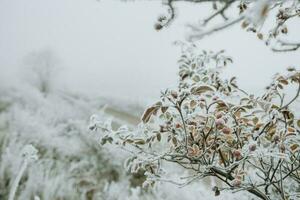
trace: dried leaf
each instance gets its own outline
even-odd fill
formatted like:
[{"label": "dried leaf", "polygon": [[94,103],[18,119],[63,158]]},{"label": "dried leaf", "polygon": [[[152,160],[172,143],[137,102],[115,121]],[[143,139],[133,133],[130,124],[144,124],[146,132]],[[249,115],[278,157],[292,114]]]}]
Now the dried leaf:
[{"label": "dried leaf", "polygon": [[257,36],[260,40],[263,40],[263,34],[262,33],[258,33]]},{"label": "dried leaf", "polygon": [[143,115],[142,120],[144,123],[150,122],[149,121],[152,115],[154,115],[158,110],[161,106],[161,102],[159,102],[157,103],[156,104],[152,106],[147,109],[146,110]]},{"label": "dried leaf", "polygon": [[131,139],[127,139],[126,138],[125,143],[132,143],[135,142]]},{"label": "dried leaf", "polygon": [[161,107],[162,114],[163,113],[165,113],[168,109],[168,107],[166,106],[165,106]]},{"label": "dried leaf", "polygon": [[232,77],[230,80],[230,83],[234,83],[236,81],[236,77]]},{"label": "dried leaf", "polygon": [[142,145],[146,143],[143,139],[139,139],[134,142],[134,143],[138,145]]},{"label": "dried leaf", "polygon": [[245,21],[243,21],[241,26],[243,27],[241,28],[245,28],[249,26],[249,22]]},{"label": "dried leaf", "polygon": [[220,100],[218,101],[217,102],[216,110],[219,111],[223,111],[228,109],[228,108],[227,104],[223,101]]},{"label": "dried leaf", "polygon": [[254,128],[254,130],[258,130],[265,124],[261,123],[260,123],[256,124],[256,126]]},{"label": "dried leaf", "polygon": [[254,117],[252,120],[254,124],[257,124],[259,120],[257,117]]},{"label": "dried leaf", "polygon": [[288,132],[293,133],[296,131],[293,127],[289,127],[287,128]]},{"label": "dried leaf", "polygon": [[197,104],[198,103],[194,100],[190,101],[190,106],[191,108],[195,108]]},{"label": "dried leaf", "polygon": [[159,133],[158,132],[156,136],[158,141],[160,142],[161,140],[161,134]]},{"label": "dried leaf", "polygon": [[300,120],[297,120],[297,125],[300,129]]},{"label": "dried leaf", "polygon": [[300,146],[297,144],[292,144],[290,147],[291,150],[294,151]]},{"label": "dried leaf", "polygon": [[283,84],[286,85],[288,85],[288,81],[285,79],[279,79],[278,81]]},{"label": "dried leaf", "polygon": [[191,93],[194,95],[200,95],[206,92],[213,92],[216,90],[212,87],[207,85],[205,85],[201,86],[195,87],[191,89]]},{"label": "dried leaf", "polygon": [[179,144],[178,143],[176,137],[172,137],[172,142],[175,147]]}]

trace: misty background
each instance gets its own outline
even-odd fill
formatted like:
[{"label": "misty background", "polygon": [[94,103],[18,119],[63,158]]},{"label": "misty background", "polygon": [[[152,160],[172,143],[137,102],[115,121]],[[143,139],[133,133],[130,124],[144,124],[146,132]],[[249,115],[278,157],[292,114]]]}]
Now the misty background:
[{"label": "misty background", "polygon": [[[176,63],[181,49],[172,44],[177,40],[184,41],[187,34],[186,23],[191,22],[196,22],[207,15],[209,7],[200,7],[193,4],[175,4],[180,8],[178,17],[168,28],[158,32],[153,28],[158,16],[167,12],[167,8],[162,6],[160,1],[133,1],[123,2],[111,0],[53,0],[49,1],[37,0],[0,0],[0,85],[19,85],[21,78],[20,73],[24,67],[24,57],[32,52],[50,48],[59,57],[61,70],[56,78],[59,85],[63,88],[67,87],[73,91],[107,97],[122,98],[149,103],[158,98],[161,90],[176,84],[178,67]],[[274,53],[252,34],[246,32],[237,25],[228,30],[222,31],[205,38],[197,43],[199,47],[208,50],[218,51],[226,48],[226,53],[233,58],[234,63],[227,68],[225,75],[238,77],[238,82],[241,87],[252,92],[262,91],[265,85],[269,83],[274,73],[283,71],[292,64],[300,62],[299,51],[287,53]],[[295,24],[291,36],[300,34],[299,26]]]},{"label": "misty background", "polygon": [[[201,197],[212,200],[217,199],[210,187],[213,183],[195,181],[182,189],[171,183],[161,184],[157,190],[146,192],[141,187],[145,179],[144,172],[131,174],[124,165],[128,160],[129,153],[116,148],[101,144],[104,131],[92,131],[94,121],[110,126],[115,130],[135,130],[141,121],[141,116],[147,104],[152,104],[159,99],[160,91],[177,85],[178,59],[181,54],[180,46],[173,45],[175,41],[185,41],[188,34],[187,23],[196,23],[211,13],[211,4],[203,4],[175,3],[178,15],[170,26],[160,31],[156,31],[154,26],[159,16],[167,14],[167,8],[158,0],[149,1],[138,0],[134,1],[110,0],[0,0],[0,200],[15,196],[17,200],[33,199],[38,200],[69,199],[76,200],[117,200],[163,199],[168,200],[184,199],[197,200]],[[256,35],[245,31],[238,25],[204,38],[196,43],[199,48],[208,51],[226,50],[225,54],[231,56],[234,62],[227,67],[222,75],[228,77],[237,76],[238,85],[243,89],[258,96],[271,81],[273,74],[285,71],[288,66],[300,63],[299,51],[284,53],[274,53],[259,40]],[[300,35],[299,22],[292,21],[288,23],[289,31],[288,38],[296,38]],[[176,178],[188,172],[178,166],[170,165],[165,168]],[[222,191],[222,199],[249,199],[247,195]],[[35,158],[27,167],[26,147],[30,147],[29,155],[33,154]],[[264,23],[271,23],[274,18]]]}]

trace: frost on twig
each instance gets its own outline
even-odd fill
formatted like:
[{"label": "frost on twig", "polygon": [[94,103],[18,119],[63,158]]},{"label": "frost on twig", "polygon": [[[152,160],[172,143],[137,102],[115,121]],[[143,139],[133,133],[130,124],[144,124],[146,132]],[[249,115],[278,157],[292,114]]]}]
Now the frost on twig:
[{"label": "frost on twig", "polygon": [[14,200],[15,198],[16,192],[20,181],[28,165],[33,162],[37,160],[38,158],[38,150],[32,145],[26,145],[23,150],[22,152],[23,162],[15,180],[14,180],[9,193],[9,200]]},{"label": "frost on twig", "polygon": [[[294,22],[299,21],[300,13],[300,2],[297,0],[251,0],[247,1],[243,0],[209,0],[211,1],[203,0],[162,0],[163,4],[168,8],[168,14],[159,17],[155,26],[155,30],[160,30],[170,25],[177,15],[177,10],[175,6],[177,2],[181,2],[192,3],[196,5],[204,5],[211,4],[211,14],[199,20],[199,24],[193,24],[189,23],[188,27],[190,30],[188,36],[188,40],[194,42],[214,33],[220,31],[224,30],[236,24],[241,23],[242,28],[257,35],[258,39],[264,41],[266,45],[271,45],[273,40],[275,44],[278,42],[284,45],[271,46],[271,49],[276,52],[281,52],[294,51],[299,49],[299,43],[283,43],[279,41],[280,37],[288,35],[289,31],[287,24],[293,19]],[[271,23],[265,23],[268,19]]]}]

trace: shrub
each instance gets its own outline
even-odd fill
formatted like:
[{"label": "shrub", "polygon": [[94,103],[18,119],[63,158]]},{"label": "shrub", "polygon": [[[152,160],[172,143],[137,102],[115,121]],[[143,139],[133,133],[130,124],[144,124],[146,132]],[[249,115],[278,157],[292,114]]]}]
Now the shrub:
[{"label": "shrub", "polygon": [[[223,51],[216,53],[204,51],[198,54],[196,46],[188,46],[179,59],[179,83],[177,88],[168,89],[162,93],[159,101],[147,108],[142,117],[142,122],[136,129],[131,131],[124,127],[114,131],[109,124],[98,121],[92,121],[91,130],[102,129],[102,143],[111,142],[130,152],[132,156],[127,159],[125,166],[132,172],[145,171],[146,179],[143,186],[153,186],[156,182],[165,181],[184,186],[204,177],[215,177],[223,183],[221,187],[216,186],[212,188],[217,196],[225,190],[230,190],[234,192],[246,191],[263,200],[276,199],[294,199],[299,196],[300,170],[300,150],[299,146],[300,136],[300,121],[296,118],[292,107],[296,104],[300,90],[300,72],[294,68],[290,67],[285,75],[275,75],[272,82],[266,89],[265,93],[261,96],[252,95],[239,88],[235,77],[228,79],[222,79],[221,74],[222,69],[232,61],[230,57],[225,56]],[[188,176],[183,177],[179,180],[173,180],[168,174],[166,163],[170,163],[181,166],[189,172]],[[295,89],[295,94],[286,95],[285,92]]]}]

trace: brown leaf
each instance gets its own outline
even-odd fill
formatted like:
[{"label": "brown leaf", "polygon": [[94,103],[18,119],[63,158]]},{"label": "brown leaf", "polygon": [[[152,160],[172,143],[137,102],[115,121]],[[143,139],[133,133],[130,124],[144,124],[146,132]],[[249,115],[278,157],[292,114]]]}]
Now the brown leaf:
[{"label": "brown leaf", "polygon": [[176,137],[172,137],[172,143],[174,144],[175,148],[178,144]]},{"label": "brown leaf", "polygon": [[300,120],[297,120],[297,125],[300,129]]},{"label": "brown leaf", "polygon": [[196,107],[197,103],[195,100],[191,100],[190,102],[190,106],[192,109]]},{"label": "brown leaf", "polygon": [[158,132],[156,136],[158,141],[160,142],[161,140],[161,134],[159,133]]},{"label": "brown leaf", "polygon": [[297,144],[292,144],[290,147],[291,150],[294,151],[300,146]]},{"label": "brown leaf", "polygon": [[156,104],[152,106],[147,109],[146,110],[143,115],[142,120],[144,123],[150,122],[149,121],[152,115],[155,115],[158,110],[161,106],[161,102],[159,102],[157,103]]},{"label": "brown leaf", "polygon": [[249,22],[245,21],[243,21],[241,26],[243,27],[241,28],[245,28],[249,26]]},{"label": "brown leaf", "polygon": [[295,129],[293,127],[289,127],[287,128],[288,132],[293,133],[295,132]]},{"label": "brown leaf", "polygon": [[168,109],[168,107],[166,106],[165,106],[161,107],[162,114],[163,113],[165,113]]},{"label": "brown leaf", "polygon": [[257,36],[260,40],[263,40],[263,34],[262,33],[258,33]]},{"label": "brown leaf", "polygon": [[254,124],[257,124],[259,120],[257,117],[254,117],[252,120]]},{"label": "brown leaf", "polygon": [[218,101],[217,102],[216,110],[219,111],[223,111],[228,109],[228,108],[227,104],[223,101],[220,100]]},{"label": "brown leaf", "polygon": [[207,85],[205,85],[201,86],[195,87],[191,89],[191,93],[194,95],[200,95],[206,92],[213,92],[216,90],[212,87]]},{"label": "brown leaf", "polygon": [[134,143],[138,145],[142,145],[146,143],[143,139],[137,139],[137,141],[136,139]]},{"label": "brown leaf", "polygon": [[278,81],[283,84],[286,85],[288,85],[288,81],[285,79],[279,79]]},{"label": "brown leaf", "polygon": [[237,111],[233,114],[238,118],[242,117],[241,116],[241,111]]},{"label": "brown leaf", "polygon": [[254,128],[254,130],[258,130],[265,124],[261,123],[260,123],[256,124],[256,126]]}]

